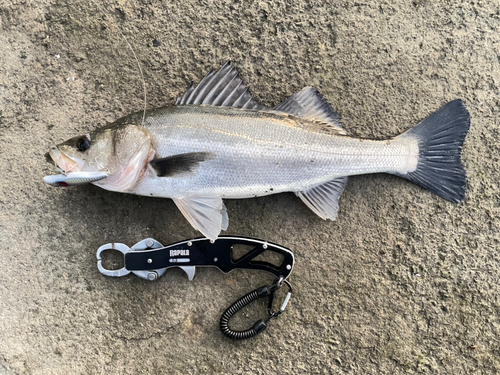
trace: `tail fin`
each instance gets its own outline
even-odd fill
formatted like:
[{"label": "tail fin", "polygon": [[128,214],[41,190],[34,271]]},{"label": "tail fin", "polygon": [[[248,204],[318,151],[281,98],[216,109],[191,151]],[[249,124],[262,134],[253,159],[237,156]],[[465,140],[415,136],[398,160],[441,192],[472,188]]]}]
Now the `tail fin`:
[{"label": "tail fin", "polygon": [[470,115],[462,101],[458,99],[448,103],[413,128],[402,134],[398,137],[411,137],[417,139],[419,148],[419,161],[415,171],[397,175],[420,185],[445,199],[457,203],[464,199],[466,186],[466,177],[461,161],[461,150],[470,125]]}]

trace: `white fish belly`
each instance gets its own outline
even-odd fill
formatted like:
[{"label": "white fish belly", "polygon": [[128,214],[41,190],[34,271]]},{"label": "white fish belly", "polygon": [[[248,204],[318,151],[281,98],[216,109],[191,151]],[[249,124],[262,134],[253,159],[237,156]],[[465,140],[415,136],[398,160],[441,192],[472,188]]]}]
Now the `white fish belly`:
[{"label": "white fish belly", "polygon": [[175,107],[166,109],[163,113],[147,119],[148,128],[156,139],[158,157],[164,157],[193,152],[209,153],[214,157],[200,163],[195,170],[168,177],[157,177],[151,167],[144,179],[130,192],[141,195],[168,197],[178,197],[194,195],[206,195],[230,198],[245,198],[289,191],[303,191],[342,176],[379,172],[404,173],[415,169],[418,161],[418,141],[409,137],[400,137],[386,141],[363,140],[321,132],[319,126],[292,117],[272,115],[267,116],[257,112],[209,107]]}]

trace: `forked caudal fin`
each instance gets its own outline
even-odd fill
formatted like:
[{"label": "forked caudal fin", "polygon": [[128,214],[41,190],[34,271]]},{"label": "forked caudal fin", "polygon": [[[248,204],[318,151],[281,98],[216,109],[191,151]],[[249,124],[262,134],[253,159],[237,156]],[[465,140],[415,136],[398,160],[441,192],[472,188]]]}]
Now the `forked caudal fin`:
[{"label": "forked caudal fin", "polygon": [[403,174],[393,173],[411,181],[450,201],[457,203],[464,199],[466,186],[466,176],[461,161],[461,150],[470,125],[470,115],[462,101],[458,99],[448,103],[413,128],[397,137],[411,137],[417,140],[419,149],[419,158],[416,170]]}]

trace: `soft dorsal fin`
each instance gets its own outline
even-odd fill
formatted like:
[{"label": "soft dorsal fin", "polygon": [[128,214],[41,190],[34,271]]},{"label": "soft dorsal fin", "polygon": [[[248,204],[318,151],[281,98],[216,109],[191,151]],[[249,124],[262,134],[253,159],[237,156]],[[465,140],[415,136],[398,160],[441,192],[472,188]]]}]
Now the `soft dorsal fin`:
[{"label": "soft dorsal fin", "polygon": [[257,103],[252,97],[248,89],[244,84],[235,67],[228,61],[220,69],[215,72],[211,69],[208,73],[196,87],[193,83],[189,85],[182,97],[177,97],[176,105],[208,105],[229,107],[258,110],[267,110],[268,108]]},{"label": "soft dorsal fin", "polygon": [[323,98],[317,89],[310,87],[306,87],[294,94],[289,98],[278,105],[272,110],[290,114],[302,118],[323,123],[331,128],[340,134],[346,134],[345,130],[341,127],[339,122],[340,118],[339,116],[327,100]]}]

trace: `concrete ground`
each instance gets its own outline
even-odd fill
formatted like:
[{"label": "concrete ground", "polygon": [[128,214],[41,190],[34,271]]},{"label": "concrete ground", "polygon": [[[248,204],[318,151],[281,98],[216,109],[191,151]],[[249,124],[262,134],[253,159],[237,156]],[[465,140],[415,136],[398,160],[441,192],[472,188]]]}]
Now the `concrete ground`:
[{"label": "concrete ground", "polygon": [[[499,226],[500,78],[500,4],[496,1],[425,0],[270,2],[248,1],[137,1],[1,0],[0,13],[0,374],[321,374],[492,374],[500,372]],[[295,252],[296,266],[290,280],[296,290],[286,312],[257,338],[242,342],[229,341],[218,331],[220,313],[234,300],[273,278],[260,272],[238,271],[225,275],[214,269],[201,269],[191,283],[180,270],[172,270],[154,283],[131,275],[120,279],[106,278],[97,271],[95,253],[99,246],[111,241],[131,244],[150,236],[165,244],[198,236],[171,201],[108,192],[93,186],[57,189],[44,184],[42,177],[55,171],[43,158],[50,146],[144,108],[142,83],[135,60],[123,37],[129,41],[142,65],[148,93],[147,108],[171,105],[191,80],[198,82],[209,68],[233,60],[256,98],[267,106],[275,105],[306,85],[317,87],[339,112],[350,135],[371,138],[392,137],[411,127],[450,100],[462,97],[471,114],[471,128],[462,154],[468,180],[466,199],[454,205],[400,178],[388,175],[353,176],[341,200],[337,222],[322,221],[292,194],[226,202],[230,219],[228,234],[251,236],[282,244]],[[239,324],[249,324],[265,314],[265,300],[244,312]],[[154,38],[162,44],[153,48]]]}]

